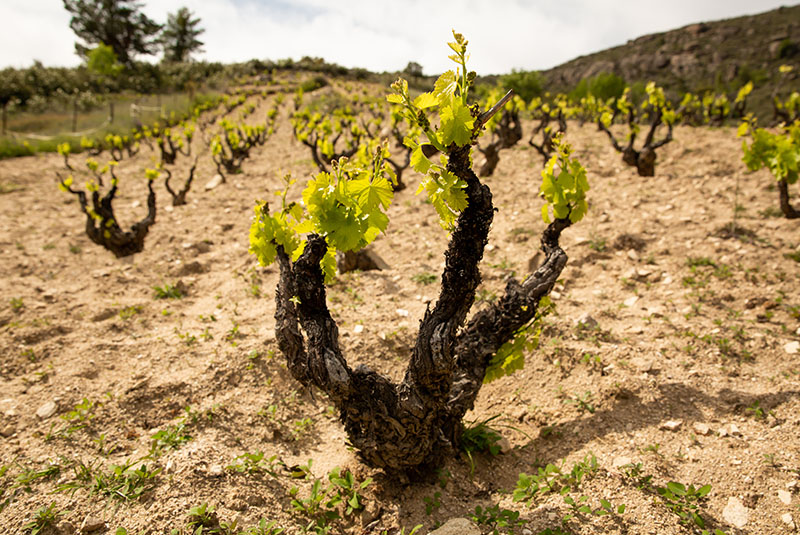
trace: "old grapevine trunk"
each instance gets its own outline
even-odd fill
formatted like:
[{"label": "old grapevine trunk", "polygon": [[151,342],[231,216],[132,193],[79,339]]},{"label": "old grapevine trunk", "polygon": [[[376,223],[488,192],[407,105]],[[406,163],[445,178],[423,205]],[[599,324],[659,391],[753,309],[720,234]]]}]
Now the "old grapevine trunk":
[{"label": "old grapevine trunk", "polygon": [[504,296],[494,305],[480,311],[463,327],[481,279],[479,268],[494,212],[490,189],[481,183],[469,165],[470,146],[450,150],[448,169],[466,182],[469,205],[459,216],[445,255],[446,261],[439,298],[435,306],[427,311],[420,323],[419,333],[403,380],[397,385],[363,365],[353,368],[346,362],[339,345],[338,329],[327,308],[323,276],[319,263],[328,248],[322,236],[311,236],[301,257],[294,264],[279,246],[278,253],[280,276],[276,297],[276,337],[293,376],[304,385],[317,387],[326,392],[339,411],[350,441],[369,465],[389,470],[423,469],[441,462],[442,455],[456,447],[461,433],[461,419],[472,406],[481,386],[490,358],[516,331],[534,317],[540,299],[550,291],[568,259],[558,243],[561,231],[569,225],[569,220],[556,220],[545,231],[541,244],[547,257],[542,266],[522,282],[509,282]]}]

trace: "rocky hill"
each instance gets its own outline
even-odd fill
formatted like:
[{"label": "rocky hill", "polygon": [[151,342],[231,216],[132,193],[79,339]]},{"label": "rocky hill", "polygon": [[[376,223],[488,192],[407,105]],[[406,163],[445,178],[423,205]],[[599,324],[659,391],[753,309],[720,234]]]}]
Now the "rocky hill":
[{"label": "rocky hill", "polygon": [[623,45],[578,58],[542,73],[550,90],[568,91],[584,78],[590,78],[602,72],[612,72],[622,77],[630,84],[639,81],[654,80],[676,94],[687,91],[700,92],[707,90],[725,91],[731,94],[748,81],[753,81],[756,88],[751,96],[750,107],[771,110],[769,102],[771,94],[779,80],[778,67],[782,64],[794,65],[795,70],[785,82],[784,92],[792,85],[797,89],[800,82],[800,5],[790,7],[782,7],[765,13],[711,22],[700,22],[667,32],[642,36]]}]

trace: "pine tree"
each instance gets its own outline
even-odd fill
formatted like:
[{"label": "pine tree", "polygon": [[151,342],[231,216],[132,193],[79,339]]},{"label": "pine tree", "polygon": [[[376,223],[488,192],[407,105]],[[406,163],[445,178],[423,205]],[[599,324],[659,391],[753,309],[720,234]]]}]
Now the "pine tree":
[{"label": "pine tree", "polygon": [[188,61],[192,52],[199,52],[204,43],[196,38],[206,30],[197,27],[200,22],[200,18],[192,18],[193,14],[188,8],[182,7],[175,13],[169,14],[167,23],[162,33],[160,40],[164,49],[164,57],[165,61],[182,62]]}]

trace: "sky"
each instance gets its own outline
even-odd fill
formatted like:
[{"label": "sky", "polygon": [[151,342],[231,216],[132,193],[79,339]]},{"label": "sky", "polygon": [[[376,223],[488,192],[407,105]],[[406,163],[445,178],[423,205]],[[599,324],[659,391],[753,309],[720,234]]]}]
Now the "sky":
[{"label": "sky", "polygon": [[[411,60],[421,64],[425,74],[437,74],[452,67],[446,43],[452,39],[452,28],[469,39],[470,68],[482,75],[507,73],[513,69],[544,70],[583,55],[621,44],[642,35],[674,29],[688,24],[753,14],[777,8],[786,2],[769,0],[396,0],[144,0],[142,10],[156,22],[165,23],[167,15],[186,5],[202,21],[204,50],[194,58],[225,63],[246,61],[254,58],[272,60],[310,56],[348,67],[362,67],[374,71],[401,71]],[[74,52],[75,35],[69,28],[70,16],[60,0],[1,0],[0,13],[4,31],[0,32],[0,67],[28,67],[37,59],[47,66],[75,66],[81,62]]]}]

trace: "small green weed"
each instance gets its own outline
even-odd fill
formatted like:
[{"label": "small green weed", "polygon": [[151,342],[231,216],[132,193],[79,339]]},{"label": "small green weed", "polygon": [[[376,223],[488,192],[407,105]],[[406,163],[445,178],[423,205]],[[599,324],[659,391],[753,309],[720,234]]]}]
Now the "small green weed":
[{"label": "small green weed", "polygon": [[182,298],[184,294],[178,286],[179,285],[164,284],[164,287],[158,286],[154,286],[153,288],[155,292],[153,297],[156,299],[178,299]]},{"label": "small green weed", "polygon": [[411,280],[419,284],[428,285],[432,284],[436,282],[438,278],[436,274],[432,273],[425,272],[421,272],[412,276]]},{"label": "small green weed", "polygon": [[32,520],[22,526],[22,531],[31,535],[39,535],[47,530],[54,529],[59,517],[66,513],[57,509],[54,501],[49,506],[38,509],[34,514]]},{"label": "small green weed", "polygon": [[527,521],[519,519],[520,513],[516,511],[506,509],[502,509],[496,504],[492,506],[484,508],[477,506],[474,514],[469,516],[478,526],[485,526],[491,530],[492,535],[498,535],[501,529],[509,529],[513,533],[514,529],[518,526],[524,525]]}]

